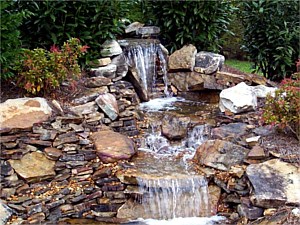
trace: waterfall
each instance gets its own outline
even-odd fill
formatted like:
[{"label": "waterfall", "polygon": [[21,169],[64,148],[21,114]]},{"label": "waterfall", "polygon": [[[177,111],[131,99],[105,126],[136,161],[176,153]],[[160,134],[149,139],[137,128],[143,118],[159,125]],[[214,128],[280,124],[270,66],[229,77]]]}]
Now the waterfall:
[{"label": "waterfall", "polygon": [[132,82],[138,90],[137,91],[142,101],[149,101],[151,94],[157,91],[157,82],[158,72],[163,75],[164,89],[163,91],[166,97],[171,95],[168,91],[167,70],[167,62],[160,45],[156,40],[142,40],[134,41],[126,40],[128,43],[125,48],[125,54],[127,63],[131,72],[131,78]]},{"label": "waterfall", "polygon": [[204,216],[209,215],[210,211],[208,197],[207,182],[205,178],[201,176],[190,176],[186,175],[184,176],[180,176],[177,178],[171,177],[167,177],[156,179],[149,179],[139,178],[138,181],[140,191],[143,192],[147,191],[148,195],[144,196],[142,199],[142,203],[144,207],[146,214],[151,216],[151,218],[167,219],[171,219],[181,217],[193,217]]}]

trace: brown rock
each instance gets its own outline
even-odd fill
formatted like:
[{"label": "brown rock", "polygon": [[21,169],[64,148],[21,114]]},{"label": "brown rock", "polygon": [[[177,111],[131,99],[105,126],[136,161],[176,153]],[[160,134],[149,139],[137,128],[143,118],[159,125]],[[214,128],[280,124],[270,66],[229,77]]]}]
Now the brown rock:
[{"label": "brown rock", "polygon": [[44,151],[46,155],[46,157],[47,157],[52,160],[56,160],[62,155],[62,151],[56,148],[55,148],[47,147],[49,148],[45,148]]},{"label": "brown rock", "polygon": [[97,99],[95,100],[98,105],[102,110],[111,120],[115,120],[118,116],[119,114],[119,110],[117,102],[115,96],[109,93],[105,93],[107,94],[103,94],[99,95]]},{"label": "brown rock", "polygon": [[44,98],[21,98],[17,99],[10,99],[5,102],[0,104],[0,119],[1,129],[6,128],[28,128],[32,127],[34,123],[39,123],[45,121],[50,117],[52,113],[52,109]]},{"label": "brown rock", "polygon": [[173,85],[177,88],[176,89],[182,92],[188,91],[192,91],[203,90],[204,88],[204,81],[201,75],[202,74],[200,74],[196,72],[179,72],[175,73],[168,73],[168,81]]},{"label": "brown rock", "polygon": [[50,160],[46,158],[44,154],[36,152],[26,154],[21,160],[9,160],[9,161],[11,165],[19,176],[20,176],[28,181],[41,180],[46,179],[50,177],[55,176],[55,173],[54,168],[55,162]]},{"label": "brown rock", "polygon": [[193,70],[195,63],[195,56],[197,52],[197,51],[196,47],[192,45],[187,45],[174,52],[169,58],[169,70],[174,70],[183,69],[191,71],[193,71]]},{"label": "brown rock", "polygon": [[132,157],[135,153],[136,152],[134,144],[131,139],[121,134],[108,130],[100,131],[92,134],[91,138],[93,141],[95,145],[97,152],[97,154],[102,161],[106,163],[113,162],[124,159],[128,159]]},{"label": "brown rock", "polygon": [[263,148],[258,145],[255,145],[251,150],[248,155],[247,158],[248,159],[253,160],[257,160],[266,158],[266,156]]}]

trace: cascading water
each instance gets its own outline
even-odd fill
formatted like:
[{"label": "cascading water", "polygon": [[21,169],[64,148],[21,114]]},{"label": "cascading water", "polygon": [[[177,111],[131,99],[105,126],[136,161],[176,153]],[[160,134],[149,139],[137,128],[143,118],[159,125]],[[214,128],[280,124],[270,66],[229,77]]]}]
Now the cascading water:
[{"label": "cascading water", "polygon": [[[185,139],[175,142],[169,140],[161,134],[161,128],[162,124],[161,117],[166,111],[176,110],[178,108],[173,103],[183,102],[189,106],[193,104],[181,98],[170,97],[168,90],[167,73],[167,66],[165,57],[159,44],[150,42],[145,45],[132,45],[128,46],[126,55],[128,64],[131,68],[134,79],[138,79],[142,94],[140,94],[141,99],[148,102],[142,103],[140,108],[142,113],[152,121],[150,127],[144,135],[138,154],[134,162],[135,167],[134,174],[138,183],[138,198],[134,199],[144,208],[138,213],[134,207],[136,218],[144,218],[142,224],[177,224],[183,225],[185,224],[194,225],[212,224],[211,222],[220,220],[220,217],[208,218],[204,219],[204,216],[211,216],[207,179],[192,170],[189,162],[194,155],[197,147],[207,139],[208,127],[205,125],[197,125],[190,131]],[[163,75],[164,87],[163,91],[165,98],[154,99],[150,100],[151,93],[157,90],[157,73],[158,69]],[[182,220],[182,218],[187,218],[187,220]]]},{"label": "cascading water", "polygon": [[143,90],[138,91],[138,93],[143,92],[140,96],[142,100],[149,101],[151,94],[157,91],[157,79],[158,73],[163,75],[164,90],[163,91],[165,96],[171,96],[168,90],[167,71],[167,65],[165,55],[164,55],[160,44],[156,41],[140,41],[141,43],[133,41],[128,40],[129,44],[126,48],[125,54],[128,66],[131,68],[131,73],[137,73],[134,75],[134,82],[138,88]]}]

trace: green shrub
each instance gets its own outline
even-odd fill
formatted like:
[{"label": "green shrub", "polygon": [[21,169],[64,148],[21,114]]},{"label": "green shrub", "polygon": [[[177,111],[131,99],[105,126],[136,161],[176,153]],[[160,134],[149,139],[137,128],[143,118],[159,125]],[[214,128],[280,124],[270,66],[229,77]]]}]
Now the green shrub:
[{"label": "green shrub", "polygon": [[230,21],[230,18],[234,8],[229,1],[187,1],[174,0],[170,1],[147,1],[147,8],[145,9],[152,11],[144,15],[153,15],[155,24],[161,28],[161,35],[164,43],[172,52],[186,44],[192,44],[196,46],[198,50],[205,50],[217,52],[220,48],[221,41],[220,37],[224,32],[228,32],[227,27]]},{"label": "green shrub", "polygon": [[0,1],[1,26],[0,38],[1,48],[0,60],[1,68],[1,74],[0,79],[6,79],[14,75],[12,69],[16,60],[18,59],[21,48],[21,43],[19,39],[20,33],[18,28],[22,22],[22,20],[25,16],[25,11],[20,12],[16,12],[12,7],[13,5],[13,1]]},{"label": "green shrub", "polygon": [[54,44],[49,51],[39,48],[33,49],[35,50],[24,49],[23,54],[23,59],[20,63],[17,68],[16,68],[19,74],[18,82],[17,82],[20,87],[25,88],[29,92],[33,94],[37,94],[43,90],[44,94],[50,92],[61,84],[64,80],[77,78],[80,76],[81,72],[80,68],[78,64],[78,59],[85,54],[88,47],[80,45],[80,40],[76,38],[72,38],[63,44],[61,50]]},{"label": "green shrub", "polygon": [[300,73],[296,73],[292,79],[288,78],[284,79],[281,83],[280,88],[276,90],[275,97],[267,96],[265,105],[264,110],[262,116],[263,121],[268,124],[279,127],[281,129],[287,128],[293,132],[300,141]]},{"label": "green shrub", "polygon": [[257,0],[253,1],[245,1],[241,2],[242,12],[243,10],[244,36],[244,49],[247,53],[252,61],[257,65],[258,70],[261,70],[265,77],[274,80],[280,80],[287,76],[291,75],[294,71],[294,62],[298,59],[299,55],[300,31],[300,24],[299,17],[300,5],[298,0],[283,1],[279,0]]},{"label": "green shrub", "polygon": [[24,47],[31,49],[39,47],[42,48],[48,48],[54,43],[58,45],[62,45],[64,41],[72,37],[76,37],[80,38],[81,42],[90,46],[90,51],[85,57],[88,59],[99,57],[100,47],[103,42],[107,39],[113,39],[122,33],[124,25],[122,19],[127,13],[128,9],[127,5],[129,1],[110,0],[86,1],[88,0],[68,1],[64,1],[60,0],[56,1],[47,0],[43,1],[25,1],[19,0],[15,2],[18,10],[27,10],[32,12],[32,16],[20,27],[23,44]]}]

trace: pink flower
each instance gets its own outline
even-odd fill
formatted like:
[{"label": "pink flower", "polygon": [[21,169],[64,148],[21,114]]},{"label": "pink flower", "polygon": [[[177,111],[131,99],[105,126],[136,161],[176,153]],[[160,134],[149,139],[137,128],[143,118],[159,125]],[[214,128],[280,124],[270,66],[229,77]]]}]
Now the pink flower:
[{"label": "pink flower", "polygon": [[87,52],[87,49],[90,48],[89,46],[85,45],[80,48],[80,52],[83,52],[81,53]]}]

